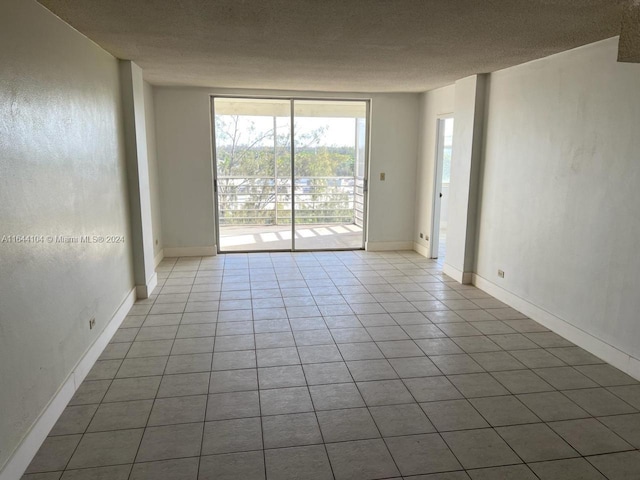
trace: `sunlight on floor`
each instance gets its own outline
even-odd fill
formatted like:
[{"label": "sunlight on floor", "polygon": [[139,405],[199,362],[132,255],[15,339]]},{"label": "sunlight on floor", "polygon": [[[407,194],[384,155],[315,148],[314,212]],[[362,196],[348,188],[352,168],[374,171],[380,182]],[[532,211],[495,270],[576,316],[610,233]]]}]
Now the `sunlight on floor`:
[{"label": "sunlight on floor", "polygon": [[[224,226],[220,227],[220,249],[225,252],[236,251],[287,250],[291,248],[291,226],[287,225],[271,226],[257,226],[253,225],[237,226]],[[362,227],[352,224],[346,225],[330,225],[298,226],[295,233],[296,249],[361,248],[363,243],[363,234]]]}]

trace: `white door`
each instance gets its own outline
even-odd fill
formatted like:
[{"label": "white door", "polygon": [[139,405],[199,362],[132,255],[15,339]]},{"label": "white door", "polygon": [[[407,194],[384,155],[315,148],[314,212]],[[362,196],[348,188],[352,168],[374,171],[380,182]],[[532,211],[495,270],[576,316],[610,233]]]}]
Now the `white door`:
[{"label": "white door", "polygon": [[434,183],[433,214],[432,231],[430,240],[430,258],[443,258],[446,253],[446,238],[448,215],[450,176],[453,132],[453,125],[454,121],[453,117],[443,117],[438,119],[437,130],[437,144],[435,168]]}]

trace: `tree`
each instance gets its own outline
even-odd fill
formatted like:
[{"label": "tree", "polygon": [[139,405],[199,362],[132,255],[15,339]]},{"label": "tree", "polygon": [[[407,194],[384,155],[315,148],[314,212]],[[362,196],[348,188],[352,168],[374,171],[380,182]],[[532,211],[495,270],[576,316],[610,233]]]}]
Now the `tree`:
[{"label": "tree", "polygon": [[[218,200],[221,212],[221,223],[232,224],[270,224],[291,222],[291,174],[290,129],[288,123],[274,116],[270,128],[266,128],[265,117],[261,118],[233,115],[216,115],[215,120],[218,191]],[[327,127],[323,127],[296,135],[295,148],[295,190],[297,223],[351,223],[353,215],[353,180],[336,179],[335,177],[354,177],[355,150],[348,147],[327,147],[322,145]]]}]

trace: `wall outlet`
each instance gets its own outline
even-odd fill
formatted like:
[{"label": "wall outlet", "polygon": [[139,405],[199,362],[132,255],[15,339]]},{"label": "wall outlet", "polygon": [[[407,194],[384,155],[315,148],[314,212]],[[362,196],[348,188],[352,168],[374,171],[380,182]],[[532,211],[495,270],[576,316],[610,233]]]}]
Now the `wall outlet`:
[{"label": "wall outlet", "polygon": [[422,240],[424,237],[423,233],[420,233],[419,236]]},{"label": "wall outlet", "polygon": [[503,278],[505,277],[505,273],[504,271],[499,269],[498,272],[498,277]]},{"label": "wall outlet", "polygon": [[386,174],[383,172],[381,172],[380,175],[380,181],[385,181],[386,177]]},{"label": "wall outlet", "polygon": [[95,317],[89,320],[89,326],[90,330],[94,328],[95,326],[96,321]]}]

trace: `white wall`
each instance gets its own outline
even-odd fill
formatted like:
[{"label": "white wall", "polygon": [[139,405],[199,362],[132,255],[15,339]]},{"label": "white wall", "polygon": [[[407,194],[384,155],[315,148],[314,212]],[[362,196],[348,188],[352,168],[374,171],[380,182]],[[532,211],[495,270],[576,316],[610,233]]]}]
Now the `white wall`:
[{"label": "white wall", "polygon": [[154,254],[156,257],[161,253],[163,248],[162,237],[162,228],[160,204],[161,200],[160,183],[156,147],[155,118],[154,95],[152,86],[148,83],[144,81],[144,97],[146,128],[149,183],[151,198],[151,205],[152,227],[154,243]]},{"label": "white wall", "polygon": [[165,250],[169,248],[192,248],[207,247],[212,254],[215,243],[211,150],[210,108],[206,91],[195,89],[163,88],[154,87],[155,100],[157,157],[161,196],[161,208],[162,240]]},{"label": "white wall", "polygon": [[[326,98],[371,98],[371,123],[369,209],[368,241],[371,248],[412,248],[418,125],[418,94],[343,94],[308,92],[259,91],[195,88],[155,87],[157,150],[160,177],[163,243],[166,251],[178,247],[203,251],[200,247],[212,248],[215,244],[211,143],[210,94],[294,96]],[[378,179],[381,172],[387,173],[383,183]]]},{"label": "white wall", "polygon": [[[133,278],[117,60],[31,0],[4,0],[0,17],[0,186],[0,235],[124,235],[125,243],[94,244],[22,243],[0,243],[0,469],[69,375],[78,361],[101,332],[133,287]],[[97,327],[89,331],[89,320],[96,317]]]},{"label": "white wall", "polygon": [[455,86],[455,117],[453,137],[449,197],[449,215],[447,241],[447,251],[443,268],[443,272],[458,281],[470,283],[474,262],[476,238],[477,204],[482,155],[481,143],[482,145],[485,96],[486,75],[475,75],[456,81]]},{"label": "white wall", "polygon": [[[433,196],[435,165],[437,154],[437,124],[438,118],[444,115],[454,113],[455,86],[452,85],[421,94],[419,102],[420,110],[418,157],[416,172],[416,200],[413,239],[416,250],[428,256],[430,242],[425,239],[430,235],[432,222]],[[419,233],[423,233],[424,239],[419,238]]]},{"label": "white wall", "polygon": [[[372,96],[370,155],[369,209],[368,214],[368,249],[381,248],[412,248],[413,228],[415,201],[415,172],[417,161],[419,114],[419,94],[381,94]],[[386,181],[380,182],[380,172],[386,172]]]},{"label": "white wall", "polygon": [[119,60],[120,79],[125,145],[125,152],[127,163],[127,174],[129,190],[129,213],[131,224],[131,233],[133,249],[134,277],[138,298],[147,298],[157,284],[157,277],[155,272],[153,231],[151,205],[151,190],[149,176],[148,154],[146,124],[145,92],[142,68],[129,60]]},{"label": "white wall", "polygon": [[[475,271],[481,278],[498,286],[526,306],[538,307],[540,313],[554,318],[558,329],[572,333],[575,338],[584,337],[582,343],[599,352],[607,351],[594,337],[622,352],[640,360],[640,107],[640,65],[616,63],[618,40],[614,38],[492,74],[487,89],[483,169]],[[637,361],[630,357],[627,370],[640,374]],[[497,278],[497,269],[505,270],[505,279]],[[621,359],[616,365],[625,368]]]}]

